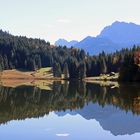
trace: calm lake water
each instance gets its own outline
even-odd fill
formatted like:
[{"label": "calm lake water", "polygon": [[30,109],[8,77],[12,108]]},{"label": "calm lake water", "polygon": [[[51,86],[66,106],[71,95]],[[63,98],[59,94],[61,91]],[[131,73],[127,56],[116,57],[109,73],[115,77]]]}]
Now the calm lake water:
[{"label": "calm lake water", "polygon": [[68,82],[64,83],[55,82],[49,85],[50,89],[49,90],[45,89],[45,90],[35,87],[31,86],[21,86],[16,88],[6,87],[1,86],[0,89],[0,139],[5,140],[72,140],[114,140],[125,140],[123,139],[140,140],[140,85],[136,84],[124,84],[119,87],[113,87],[111,86],[105,87],[95,84],[89,84],[74,82],[73,81],[69,83]]}]

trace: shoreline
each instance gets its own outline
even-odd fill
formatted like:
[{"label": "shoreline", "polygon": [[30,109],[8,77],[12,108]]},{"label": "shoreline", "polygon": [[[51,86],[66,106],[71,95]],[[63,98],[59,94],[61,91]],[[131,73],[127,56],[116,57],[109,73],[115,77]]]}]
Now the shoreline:
[{"label": "shoreline", "polygon": [[[51,84],[55,81],[65,81],[76,80],[80,80],[78,79],[65,79],[60,77],[54,77],[52,72],[52,68],[51,67],[49,68],[42,68],[38,70],[34,71],[20,71],[15,69],[9,70],[4,70],[0,75],[0,79],[1,85],[6,85],[10,86],[10,85],[15,87],[21,85],[30,85],[42,87],[44,88],[45,86],[43,85],[48,85],[48,83],[52,83]],[[100,84],[102,86],[110,86],[119,87],[118,80],[119,74],[117,73],[114,73],[110,74],[102,74],[99,76],[91,77],[87,77],[81,80],[83,81],[83,82],[96,84]]]}]

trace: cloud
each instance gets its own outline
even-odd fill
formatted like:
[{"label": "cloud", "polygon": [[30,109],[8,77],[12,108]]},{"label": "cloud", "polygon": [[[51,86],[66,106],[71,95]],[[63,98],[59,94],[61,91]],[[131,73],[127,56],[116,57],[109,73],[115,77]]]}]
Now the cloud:
[{"label": "cloud", "polygon": [[62,23],[70,23],[72,21],[68,19],[58,19],[57,22]]},{"label": "cloud", "polygon": [[70,135],[71,134],[65,133],[61,134],[56,134],[56,136],[61,137],[66,137]]}]

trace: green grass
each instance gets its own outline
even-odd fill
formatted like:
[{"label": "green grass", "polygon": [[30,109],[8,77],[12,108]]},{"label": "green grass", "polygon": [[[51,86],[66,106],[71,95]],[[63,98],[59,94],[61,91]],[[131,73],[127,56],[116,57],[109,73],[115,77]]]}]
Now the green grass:
[{"label": "green grass", "polygon": [[39,73],[50,72],[52,69],[52,67],[48,67],[44,68],[41,68],[35,72]]},{"label": "green grass", "polygon": [[35,71],[35,74],[40,75],[50,75],[52,72],[52,67],[48,67],[44,68],[41,68]]}]

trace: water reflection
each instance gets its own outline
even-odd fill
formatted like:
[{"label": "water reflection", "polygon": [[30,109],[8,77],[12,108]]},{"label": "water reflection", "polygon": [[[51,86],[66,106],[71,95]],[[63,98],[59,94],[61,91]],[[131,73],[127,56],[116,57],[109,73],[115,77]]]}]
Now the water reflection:
[{"label": "water reflection", "polygon": [[[62,84],[59,82],[55,82],[49,87],[53,90],[43,90],[37,87],[31,86],[22,86],[14,88],[1,86],[0,89],[0,124],[2,125],[10,121],[15,120],[23,120],[27,118],[37,118],[42,117],[50,112],[54,111],[57,116],[61,117],[70,114],[71,116],[75,116],[79,115],[87,121],[96,120],[104,130],[109,131],[115,136],[120,135],[124,135],[128,134],[131,135],[137,132],[140,132],[140,115],[139,117],[140,111],[140,86],[136,84],[126,85],[120,85],[119,88],[111,88],[111,86],[105,86],[101,87],[100,85],[96,84],[86,83],[73,81],[71,82],[66,82]],[[57,134],[60,135],[65,135],[63,134]]]}]

